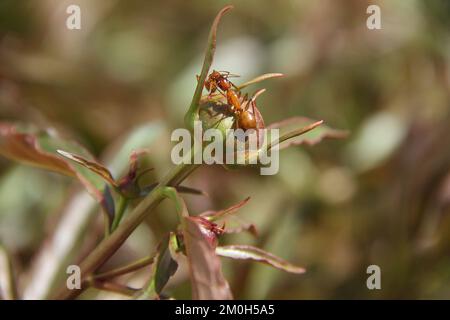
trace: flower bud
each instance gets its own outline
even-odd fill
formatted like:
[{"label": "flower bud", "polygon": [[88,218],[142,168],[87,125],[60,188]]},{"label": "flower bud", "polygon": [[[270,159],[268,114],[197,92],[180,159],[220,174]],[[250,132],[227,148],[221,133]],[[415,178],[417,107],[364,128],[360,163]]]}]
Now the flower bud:
[{"label": "flower bud", "polygon": [[233,115],[230,111],[229,106],[222,100],[214,100],[202,99],[200,103],[199,115],[199,119],[202,123],[202,127],[203,131],[210,129],[216,129],[220,131],[225,141],[227,130],[234,128],[235,119]]}]

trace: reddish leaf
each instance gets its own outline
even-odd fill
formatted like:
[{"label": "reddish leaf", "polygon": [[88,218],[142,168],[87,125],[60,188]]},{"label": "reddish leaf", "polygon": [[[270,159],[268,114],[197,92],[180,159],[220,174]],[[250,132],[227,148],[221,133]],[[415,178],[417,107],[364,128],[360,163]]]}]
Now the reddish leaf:
[{"label": "reddish leaf", "polygon": [[103,207],[108,216],[112,215],[113,206],[110,197],[109,190],[105,189],[106,185],[102,178],[92,172],[90,169],[67,160],[58,155],[57,150],[64,149],[77,154],[84,158],[91,158],[92,156],[82,147],[76,143],[61,139],[54,131],[45,131],[30,127],[21,127],[17,125],[6,123],[0,123],[0,155],[13,160],[26,164],[58,172],[70,176],[76,177]]},{"label": "reddish leaf", "polygon": [[192,287],[192,298],[201,300],[208,299],[215,299],[219,300],[228,299],[232,299],[232,295],[228,283],[222,274],[220,258],[216,255],[214,246],[208,241],[202,231],[202,227],[194,218],[189,216],[184,218],[183,225],[183,229],[184,243],[188,260]]},{"label": "reddish leaf", "polygon": [[272,266],[278,269],[288,272],[300,274],[305,272],[306,270],[303,268],[295,266],[284,260],[278,257],[259,248],[247,245],[231,245],[227,246],[216,247],[216,253],[221,256],[236,259],[252,260],[264,263]]},{"label": "reddish leaf", "polygon": [[21,132],[17,126],[5,123],[0,123],[0,154],[5,157],[13,160],[51,170],[70,176],[75,176],[74,172],[67,162],[60,158],[58,155],[47,152],[41,148],[38,137],[37,132],[32,134]]}]

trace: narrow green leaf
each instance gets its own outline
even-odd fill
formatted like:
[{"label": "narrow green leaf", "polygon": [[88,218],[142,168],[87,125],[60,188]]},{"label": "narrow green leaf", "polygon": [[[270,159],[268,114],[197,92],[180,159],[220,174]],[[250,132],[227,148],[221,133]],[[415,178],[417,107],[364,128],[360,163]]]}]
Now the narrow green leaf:
[{"label": "narrow green leaf", "polygon": [[212,299],[217,300],[232,299],[232,295],[228,283],[222,274],[220,258],[215,254],[215,249],[206,238],[199,225],[193,217],[185,217],[183,223],[183,230],[184,242],[188,259],[192,290],[192,298],[198,300]]},{"label": "narrow green leaf", "polygon": [[188,129],[193,130],[193,125],[194,121],[198,119],[200,101],[205,81],[213,61],[216,47],[217,29],[220,21],[222,17],[225,13],[233,8],[233,6],[229,5],[220,10],[214,20],[210,30],[205,56],[202,68],[194,94],[191,104],[188,111],[185,116],[185,124]]},{"label": "narrow green leaf", "polygon": [[[322,120],[318,121],[303,117],[292,117],[276,123],[271,124],[266,128],[271,129],[280,129],[279,137],[279,141],[278,145],[280,150],[292,146],[306,144],[311,146],[319,143],[325,139],[341,139],[347,137],[348,133],[347,131],[333,129],[326,125],[324,125]],[[278,144],[273,143],[268,147],[272,148]]]}]

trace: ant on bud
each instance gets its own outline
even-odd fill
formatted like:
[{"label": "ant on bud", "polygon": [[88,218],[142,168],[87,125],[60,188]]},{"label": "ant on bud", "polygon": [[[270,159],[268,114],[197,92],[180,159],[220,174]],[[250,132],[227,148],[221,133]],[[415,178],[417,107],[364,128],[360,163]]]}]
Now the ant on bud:
[{"label": "ant on bud", "polygon": [[[219,71],[213,70],[206,80],[204,84],[205,89],[208,91],[210,96],[217,91],[226,98],[230,113],[236,119],[235,124],[236,128],[240,128],[244,130],[253,129],[258,129],[256,118],[255,105],[255,101],[258,95],[266,90],[259,90],[249,101],[246,94],[242,100],[239,88],[228,79],[230,77],[238,77],[227,71]],[[252,112],[248,112],[250,107],[252,108]]]}]

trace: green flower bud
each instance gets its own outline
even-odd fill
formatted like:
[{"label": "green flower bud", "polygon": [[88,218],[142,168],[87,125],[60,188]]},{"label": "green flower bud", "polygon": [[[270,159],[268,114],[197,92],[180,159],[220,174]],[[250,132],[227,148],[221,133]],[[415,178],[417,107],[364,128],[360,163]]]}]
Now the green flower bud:
[{"label": "green flower bud", "polygon": [[200,103],[199,115],[199,119],[202,123],[203,132],[209,129],[218,129],[221,133],[225,139],[226,138],[227,130],[234,128],[235,119],[232,113],[230,113],[228,105],[222,101],[217,99],[213,100],[202,99]]},{"label": "green flower bud", "polygon": [[[230,139],[230,134],[233,133],[228,130],[239,129],[237,125],[238,122],[237,115],[233,113],[223,97],[215,97],[209,98],[205,96],[200,100],[199,119],[201,121],[203,131],[210,129],[216,129],[220,131],[223,139],[224,156],[223,163],[226,163],[226,155],[227,145],[236,143],[239,138]],[[248,160],[258,156],[259,149],[264,145],[264,137],[263,130],[259,130],[264,128],[264,122],[260,113],[255,104],[254,110],[256,121],[256,133],[258,136],[257,146],[256,144],[253,149],[249,147],[248,138],[245,142],[245,150],[244,156],[246,160],[246,164],[224,164],[223,166],[228,169],[236,169],[249,164]],[[248,100],[242,99],[242,108],[246,108]],[[247,111],[253,114],[253,108],[248,108]],[[232,152],[236,152],[236,148],[231,148]],[[206,142],[207,145],[210,142]]]}]

